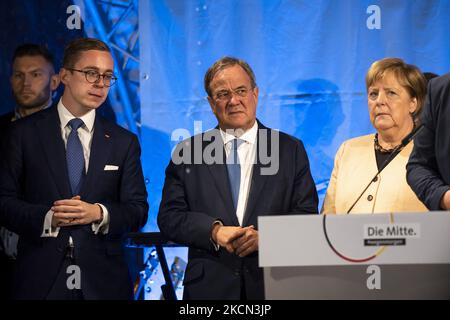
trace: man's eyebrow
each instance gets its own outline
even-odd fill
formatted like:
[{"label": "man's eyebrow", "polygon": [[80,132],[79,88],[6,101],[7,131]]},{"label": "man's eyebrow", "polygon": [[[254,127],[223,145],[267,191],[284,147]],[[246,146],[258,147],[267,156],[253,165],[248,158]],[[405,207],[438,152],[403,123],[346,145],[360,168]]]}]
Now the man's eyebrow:
[{"label": "man's eyebrow", "polygon": [[36,72],[42,72],[46,70],[42,68],[35,68],[37,69],[33,69],[27,72],[31,73]]},{"label": "man's eyebrow", "polygon": [[99,70],[99,68],[95,66],[86,66],[81,69],[88,69]]},{"label": "man's eyebrow", "polygon": [[46,70],[43,68],[37,68],[35,69],[24,71],[17,69],[13,69],[13,73],[30,73],[39,72],[43,72]]},{"label": "man's eyebrow", "polygon": [[[96,66],[86,66],[81,69],[87,69],[99,71],[100,69]],[[113,73],[113,70],[109,69],[105,70],[105,73]]]}]

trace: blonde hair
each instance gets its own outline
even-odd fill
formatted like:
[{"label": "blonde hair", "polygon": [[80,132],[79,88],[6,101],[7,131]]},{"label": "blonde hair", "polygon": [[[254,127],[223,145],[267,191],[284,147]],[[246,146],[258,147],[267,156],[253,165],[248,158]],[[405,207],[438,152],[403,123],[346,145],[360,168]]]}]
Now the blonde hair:
[{"label": "blonde hair", "polygon": [[376,82],[380,80],[388,73],[394,74],[400,85],[406,89],[412,98],[416,98],[417,102],[417,109],[412,113],[413,118],[416,123],[421,112],[426,98],[426,80],[419,68],[411,64],[406,64],[401,58],[384,58],[373,63],[366,74],[366,90],[368,91],[371,86]]}]

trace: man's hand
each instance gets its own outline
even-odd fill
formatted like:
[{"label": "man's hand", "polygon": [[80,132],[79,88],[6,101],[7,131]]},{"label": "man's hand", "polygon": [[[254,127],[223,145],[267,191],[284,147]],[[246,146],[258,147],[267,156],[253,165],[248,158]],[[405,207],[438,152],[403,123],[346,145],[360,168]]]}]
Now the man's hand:
[{"label": "man's hand", "polygon": [[441,199],[440,205],[442,209],[447,210],[447,211],[450,210],[450,190],[449,190],[445,192]]},{"label": "man's hand", "polygon": [[253,225],[243,228],[244,234],[239,237],[232,242],[232,245],[235,250],[236,255],[240,257],[244,257],[258,250],[258,231],[254,229]]},{"label": "man's hand", "polygon": [[229,253],[234,253],[235,249],[232,244],[235,239],[241,236],[245,233],[245,229],[241,227],[229,226],[224,226],[220,224],[216,224],[213,228],[212,233],[212,238],[214,242],[220,246],[225,248]]},{"label": "man's hand", "polygon": [[101,219],[102,215],[102,210],[100,206],[96,204],[92,204],[85,202],[81,200],[80,196],[76,196],[70,199],[66,199],[55,201],[51,210],[54,212],[52,222],[52,227],[59,227],[90,224],[90,223],[95,222]]}]

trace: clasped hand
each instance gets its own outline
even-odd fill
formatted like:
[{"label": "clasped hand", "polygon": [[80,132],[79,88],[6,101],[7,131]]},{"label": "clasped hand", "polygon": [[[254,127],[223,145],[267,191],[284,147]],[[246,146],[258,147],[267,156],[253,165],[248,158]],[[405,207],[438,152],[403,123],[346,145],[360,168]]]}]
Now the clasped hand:
[{"label": "clasped hand", "polygon": [[213,239],[217,244],[226,249],[229,253],[234,253],[240,257],[244,257],[258,250],[258,231],[254,229],[253,225],[246,227],[222,226],[218,225],[213,235]]},{"label": "clasped hand", "polygon": [[76,196],[70,199],[64,199],[55,201],[50,209],[54,212],[52,220],[52,227],[61,227],[68,226],[89,224],[97,221],[101,219],[101,207],[96,204],[92,204],[82,201],[80,196]]}]

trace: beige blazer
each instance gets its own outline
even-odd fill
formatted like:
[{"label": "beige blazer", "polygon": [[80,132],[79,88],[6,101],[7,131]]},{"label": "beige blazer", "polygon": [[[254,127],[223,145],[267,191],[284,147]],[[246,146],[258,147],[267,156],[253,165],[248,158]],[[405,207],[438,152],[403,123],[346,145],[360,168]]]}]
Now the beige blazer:
[{"label": "beige blazer", "polygon": [[[377,169],[376,159],[373,145],[374,134],[349,139],[341,145],[336,155],[333,169],[321,213],[332,213],[345,214],[376,173]],[[376,182],[372,183],[353,208],[351,213],[378,213],[401,212],[423,212],[428,211],[406,182],[406,165],[413,147],[412,142],[407,145],[381,173]]]}]

